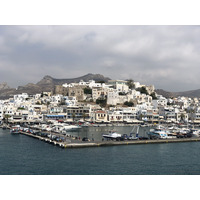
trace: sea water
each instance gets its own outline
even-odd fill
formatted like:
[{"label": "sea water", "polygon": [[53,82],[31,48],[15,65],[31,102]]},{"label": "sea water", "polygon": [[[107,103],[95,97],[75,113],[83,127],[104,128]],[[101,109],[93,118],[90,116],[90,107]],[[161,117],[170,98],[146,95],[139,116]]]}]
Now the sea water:
[{"label": "sea water", "polygon": [[[153,144],[127,145],[100,147],[80,148],[68,149],[64,149],[24,135],[14,135],[10,134],[9,130],[4,130],[0,129],[0,174],[3,175],[166,175],[200,175],[200,142],[175,143]],[[102,139],[102,136],[114,127],[85,127],[77,132],[71,132],[67,133],[75,136],[92,138],[97,141]],[[129,133],[132,129],[132,127],[115,127],[115,130],[121,133]],[[148,128],[142,128],[140,131],[140,135],[145,135]]]}]

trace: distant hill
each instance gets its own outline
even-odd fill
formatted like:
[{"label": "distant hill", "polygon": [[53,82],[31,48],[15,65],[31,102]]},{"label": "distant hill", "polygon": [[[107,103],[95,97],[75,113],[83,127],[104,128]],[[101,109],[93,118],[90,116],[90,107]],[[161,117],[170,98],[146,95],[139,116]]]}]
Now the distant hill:
[{"label": "distant hill", "polygon": [[55,85],[61,85],[65,83],[70,83],[74,82],[76,83],[82,80],[86,82],[90,80],[101,81],[109,82],[107,81],[111,79],[100,74],[93,74],[89,73],[89,74],[77,78],[63,79],[57,79],[47,75],[48,76],[44,76],[42,80],[35,84],[31,83],[28,84],[23,86],[18,86],[18,88],[17,89],[13,88],[11,88],[5,83],[0,84],[0,99],[5,99],[13,97],[13,95],[23,93],[34,94],[44,92],[42,91],[48,92],[53,90]]},{"label": "distant hill", "polygon": [[158,94],[163,96],[167,98],[172,97],[175,95],[171,92],[166,91],[161,89],[157,89],[154,91]]},{"label": "distant hill", "polygon": [[81,80],[84,80],[82,81],[88,82],[89,80],[102,81],[109,82],[107,81],[111,79],[107,77],[102,76],[104,75],[97,74],[93,74],[89,73],[89,74],[76,78],[64,79],[57,79],[53,78],[50,76],[46,76],[40,81],[36,84],[36,85],[40,87],[44,90],[51,90],[53,89],[55,85],[63,85],[65,83],[77,83]]},{"label": "distant hill", "polygon": [[200,89],[188,91],[180,92],[171,92],[165,91],[161,89],[157,89],[156,92],[158,94],[162,95],[167,98],[171,97],[175,97],[182,96],[193,98],[195,97],[200,98]]},{"label": "distant hill", "polygon": [[[33,94],[40,93],[43,91],[47,91],[45,92],[51,91],[54,89],[55,85],[61,85],[65,83],[70,83],[74,82],[76,83],[80,81],[81,80],[88,82],[89,80],[102,81],[109,82],[107,81],[111,79],[100,74],[92,74],[90,73],[83,76],[76,78],[61,79],[57,79],[47,75],[42,78],[37,84],[29,83],[28,84],[23,86],[19,86],[16,90],[16,88],[11,88],[6,84],[8,83],[1,83],[0,86],[0,99],[5,99],[13,97],[13,95],[23,93]],[[189,97],[195,97],[200,98],[200,89],[182,92],[170,92],[160,89],[156,89],[158,90],[155,90],[157,94],[160,94],[167,98],[172,97],[184,96]]]},{"label": "distant hill", "polygon": [[6,82],[4,82],[0,84],[0,90],[9,89],[10,89],[10,88]]}]

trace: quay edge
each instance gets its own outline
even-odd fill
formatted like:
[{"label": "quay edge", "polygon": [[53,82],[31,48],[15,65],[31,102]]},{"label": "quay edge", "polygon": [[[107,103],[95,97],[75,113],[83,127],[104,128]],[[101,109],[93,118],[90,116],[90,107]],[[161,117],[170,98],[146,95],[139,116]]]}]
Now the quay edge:
[{"label": "quay edge", "polygon": [[93,143],[72,143],[65,145],[64,144],[64,148],[78,148],[91,147],[95,147],[112,146],[127,145],[131,145],[148,144],[156,144],[169,143],[173,143],[190,142],[200,142],[200,138],[184,138],[182,139],[166,139],[168,140],[162,139],[154,140],[130,141],[117,141]]},{"label": "quay edge", "polygon": [[198,138],[184,138],[166,139],[147,140],[143,140],[125,141],[111,141],[95,142],[89,143],[91,142],[82,142],[76,143],[76,141],[72,141],[71,143],[61,142],[53,141],[50,139],[28,133],[21,131],[20,130],[20,134],[21,134],[38,139],[41,141],[47,142],[47,143],[55,145],[62,148],[79,148],[98,147],[113,146],[126,145],[130,145],[149,144],[157,144],[168,143],[172,143],[191,142],[200,142],[200,137]]}]

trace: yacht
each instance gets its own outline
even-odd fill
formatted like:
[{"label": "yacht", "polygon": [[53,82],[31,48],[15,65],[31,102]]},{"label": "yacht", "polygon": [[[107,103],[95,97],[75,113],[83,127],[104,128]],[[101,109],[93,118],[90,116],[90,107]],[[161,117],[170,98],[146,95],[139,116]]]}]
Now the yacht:
[{"label": "yacht", "polygon": [[77,125],[74,125],[64,124],[63,127],[65,131],[69,131],[76,130],[80,129],[81,127]]},{"label": "yacht", "polygon": [[164,127],[159,125],[160,126],[158,126],[154,129],[149,129],[151,130],[147,133],[151,140],[152,139],[167,139],[169,138],[168,133],[169,135],[169,131]]},{"label": "yacht", "polygon": [[110,131],[109,134],[107,134],[101,135],[105,138],[110,139],[119,139],[123,136],[115,131]]},{"label": "yacht", "polygon": [[192,138],[193,137],[200,137],[200,130],[198,129],[191,129]]}]

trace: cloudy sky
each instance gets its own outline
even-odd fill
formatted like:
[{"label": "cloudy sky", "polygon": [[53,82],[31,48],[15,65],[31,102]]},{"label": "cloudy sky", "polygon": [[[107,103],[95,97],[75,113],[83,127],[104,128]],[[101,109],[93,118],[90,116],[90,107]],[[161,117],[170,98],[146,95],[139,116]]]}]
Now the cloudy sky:
[{"label": "cloudy sky", "polygon": [[170,91],[182,91],[196,89],[200,89],[200,55],[200,26],[123,26],[86,26],[82,25],[78,26],[56,26],[0,26],[0,82],[7,82],[11,87],[15,86],[24,85],[28,83],[36,83],[46,75],[49,75],[55,78],[72,78],[84,75],[88,73],[98,73],[113,79],[131,79],[146,84],[154,84],[157,89],[161,88]]}]

